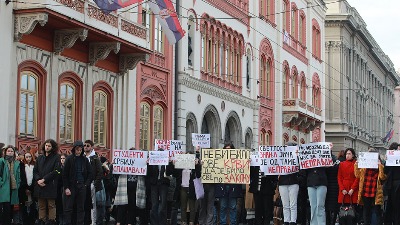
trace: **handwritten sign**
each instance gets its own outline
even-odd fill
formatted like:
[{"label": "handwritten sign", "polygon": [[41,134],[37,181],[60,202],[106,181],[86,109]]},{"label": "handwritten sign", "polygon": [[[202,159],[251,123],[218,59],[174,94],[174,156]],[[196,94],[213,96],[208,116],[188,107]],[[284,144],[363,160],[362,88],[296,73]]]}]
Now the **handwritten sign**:
[{"label": "handwritten sign", "polygon": [[168,165],[169,163],[169,151],[149,151],[149,165]]},{"label": "handwritten sign", "polygon": [[387,150],[386,155],[386,166],[400,166],[400,151],[396,150]]},{"label": "handwritten sign", "polygon": [[162,149],[166,151],[175,150],[179,150],[183,151],[183,141],[177,140],[165,140],[155,139],[154,148],[154,150]]},{"label": "handwritten sign", "polygon": [[358,168],[370,168],[377,169],[378,167],[378,160],[379,153],[375,152],[361,152],[359,153],[358,162]]},{"label": "handwritten sign", "polygon": [[250,151],[242,149],[202,149],[201,151],[203,163],[202,168],[202,183],[220,183],[243,184],[249,184],[250,180]]},{"label": "handwritten sign", "polygon": [[251,151],[250,153],[250,157],[251,161],[250,166],[261,166],[261,161],[258,155],[258,151]]},{"label": "handwritten sign", "polygon": [[179,154],[183,154],[186,152],[183,150],[170,150],[169,153],[169,159],[172,160],[176,160],[176,157],[175,156]]},{"label": "handwritten sign", "polygon": [[300,168],[302,169],[306,169],[318,167],[328,167],[333,165],[333,163],[331,155],[332,143],[328,142],[318,142],[314,143],[306,144],[299,146],[299,158]]},{"label": "handwritten sign", "polygon": [[200,134],[192,133],[192,142],[193,146],[200,146],[202,148],[210,148],[210,134]]},{"label": "handwritten sign", "polygon": [[148,153],[147,151],[131,150],[113,150],[112,155],[113,153],[113,173],[116,174],[139,175],[146,175],[147,171],[147,165],[146,160],[147,162]]},{"label": "handwritten sign", "polygon": [[179,154],[175,156],[175,168],[180,169],[195,169],[195,155],[193,154]]},{"label": "handwritten sign", "polygon": [[299,171],[298,161],[297,156],[298,146],[259,146],[259,152],[258,152],[261,163],[260,169],[264,174],[269,175],[284,175],[294,173]]}]

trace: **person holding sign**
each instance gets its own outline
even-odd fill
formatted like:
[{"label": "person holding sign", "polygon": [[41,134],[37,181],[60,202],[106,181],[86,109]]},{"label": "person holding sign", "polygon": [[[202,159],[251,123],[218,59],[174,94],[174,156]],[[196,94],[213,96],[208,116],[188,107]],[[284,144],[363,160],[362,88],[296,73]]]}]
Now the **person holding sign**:
[{"label": "person holding sign", "polygon": [[[237,202],[237,198],[242,197],[242,188],[240,184],[217,184],[215,187],[215,198],[219,198],[220,206],[220,225],[227,225],[227,213],[229,212],[230,225],[237,225],[236,217],[237,215],[237,211],[236,206]],[[225,149],[235,149],[234,145],[230,143],[231,144],[227,144],[222,148]]]},{"label": "person holding sign", "polygon": [[[396,225],[400,225],[400,214],[397,210],[399,209],[400,205],[400,166],[385,166],[384,170],[386,175],[387,175],[387,179],[384,186],[384,194],[388,196],[388,200],[385,215],[385,224],[393,223]],[[394,142],[389,146],[389,150],[398,150],[400,143]]]},{"label": "person holding sign", "polygon": [[[295,225],[297,220],[297,203],[299,188],[299,181],[300,177],[298,172],[294,173],[285,175],[280,175],[279,178],[278,182],[279,188],[279,192],[281,196],[283,208],[284,221],[285,225]],[[287,145],[290,146],[297,146],[297,144],[292,142],[288,142]]]},{"label": "person holding sign", "polygon": [[[171,161],[168,166],[162,165],[148,165],[148,174],[149,182],[151,186],[151,200],[152,206],[151,210],[150,221],[151,225],[166,225],[167,221],[167,196],[168,188],[170,184],[170,179],[167,177],[173,174],[173,165]],[[163,151],[163,149],[159,149],[159,151]]]},{"label": "person holding sign", "polygon": [[[173,176],[176,177],[176,185],[178,190],[174,193],[178,194],[177,199],[178,203],[180,199],[181,207],[181,225],[187,225],[187,216],[186,209],[189,202],[189,209],[190,213],[189,220],[189,225],[194,225],[196,213],[195,205],[196,201],[196,196],[194,184],[193,179],[201,177],[201,167],[199,162],[199,158],[195,158],[195,169],[185,169],[175,168],[174,171]],[[187,151],[186,155],[187,154],[193,154],[194,152]]]},{"label": "person holding sign", "polygon": [[[355,152],[353,148],[347,148],[345,152],[346,160],[340,163],[338,173],[338,182],[339,186],[338,201],[339,204],[346,204],[344,205],[356,204],[358,196],[358,191],[359,179],[355,175],[354,171],[356,160]],[[349,219],[339,221],[341,225],[352,225],[357,223],[354,217]]]},{"label": "person holding sign", "polygon": [[[381,209],[382,204],[383,206],[383,186],[382,181],[386,180],[386,176],[384,173],[384,167],[381,162],[380,157],[378,160],[378,169],[362,168],[358,168],[358,164],[356,161],[354,168],[355,177],[359,178],[358,204],[363,206],[363,211],[364,225],[371,225],[371,217],[372,213],[378,216],[378,224],[380,224],[380,215],[382,214]],[[368,152],[377,152],[375,149],[371,148]]]}]

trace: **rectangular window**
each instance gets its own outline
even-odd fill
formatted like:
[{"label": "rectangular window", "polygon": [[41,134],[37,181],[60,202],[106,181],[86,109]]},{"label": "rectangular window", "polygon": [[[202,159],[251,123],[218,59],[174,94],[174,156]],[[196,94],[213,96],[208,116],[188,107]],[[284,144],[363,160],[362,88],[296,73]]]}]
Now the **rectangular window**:
[{"label": "rectangular window", "polygon": [[158,106],[157,106],[155,107],[154,108],[154,118],[153,123],[154,129],[153,127],[154,135],[153,139],[163,139],[163,111],[162,107]]},{"label": "rectangular window", "polygon": [[139,148],[145,150],[150,150],[150,142],[149,144],[150,136],[150,107],[147,103],[143,103],[141,104],[140,115],[140,139]]},{"label": "rectangular window", "polygon": [[163,54],[164,52],[164,48],[163,33],[161,25],[158,21],[157,17],[155,20],[154,28],[155,26],[154,33],[154,50],[159,53]]}]

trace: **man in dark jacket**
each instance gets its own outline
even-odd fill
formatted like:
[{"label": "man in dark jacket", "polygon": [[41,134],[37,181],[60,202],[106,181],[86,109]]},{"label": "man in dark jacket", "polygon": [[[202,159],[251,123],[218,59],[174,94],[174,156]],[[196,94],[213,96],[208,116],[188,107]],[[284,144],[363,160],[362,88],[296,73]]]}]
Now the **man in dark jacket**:
[{"label": "man in dark jacket", "polygon": [[83,148],[84,146],[82,141],[75,141],[73,148],[71,151],[72,154],[68,156],[65,162],[63,173],[63,180],[65,200],[64,211],[66,224],[69,225],[72,223],[72,212],[75,204],[76,208],[76,219],[77,217],[76,225],[83,225],[85,216],[84,205],[86,194],[87,187],[89,187],[92,181],[92,169],[88,159],[83,155]]},{"label": "man in dark jacket", "polygon": [[162,165],[163,166],[154,165],[148,166],[148,171],[149,182],[151,186],[151,202],[152,207],[151,211],[150,220],[151,225],[166,225],[167,221],[167,195],[168,189],[170,182],[169,176],[173,174],[173,165],[171,162],[168,166]]},{"label": "man in dark jacket", "polygon": [[[39,217],[39,224],[43,225],[44,224],[55,225],[56,213],[56,206],[55,201],[57,197],[57,191],[58,177],[61,171],[61,165],[59,155],[57,154],[58,150],[58,146],[56,142],[51,139],[47,139],[42,146],[42,151],[44,154],[40,155],[37,160],[33,170],[33,175],[35,183],[34,191],[35,195],[38,199]],[[47,208],[48,210],[48,215],[47,212]],[[46,221],[47,216],[48,220]]]},{"label": "man in dark jacket", "polygon": [[[103,188],[102,180],[103,176],[102,165],[98,156],[93,148],[94,144],[92,140],[86,140],[84,144],[84,153],[86,157],[89,161],[91,165],[91,169],[93,180],[90,186],[87,187],[87,194],[85,202],[85,219],[84,224],[87,225],[93,224],[94,225],[98,224],[102,224],[104,218],[104,214],[105,213],[101,212],[102,208],[97,206],[96,199],[96,192],[101,191]],[[96,221],[98,217],[100,221]]]}]

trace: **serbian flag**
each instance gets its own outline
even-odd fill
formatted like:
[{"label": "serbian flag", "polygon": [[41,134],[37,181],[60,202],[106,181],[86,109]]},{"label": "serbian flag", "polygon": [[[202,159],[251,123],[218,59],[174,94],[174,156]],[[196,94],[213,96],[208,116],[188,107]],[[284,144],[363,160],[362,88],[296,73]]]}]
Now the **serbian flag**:
[{"label": "serbian flag", "polygon": [[177,15],[174,7],[171,1],[172,0],[150,0],[148,3],[150,8],[157,18],[159,23],[160,23],[165,34],[168,39],[168,40],[171,45],[174,44],[180,40],[185,35],[185,31],[183,30],[181,26]]},{"label": "serbian flag", "polygon": [[117,10],[142,1],[143,0],[94,0],[97,5],[103,13],[108,14],[113,11]]}]

